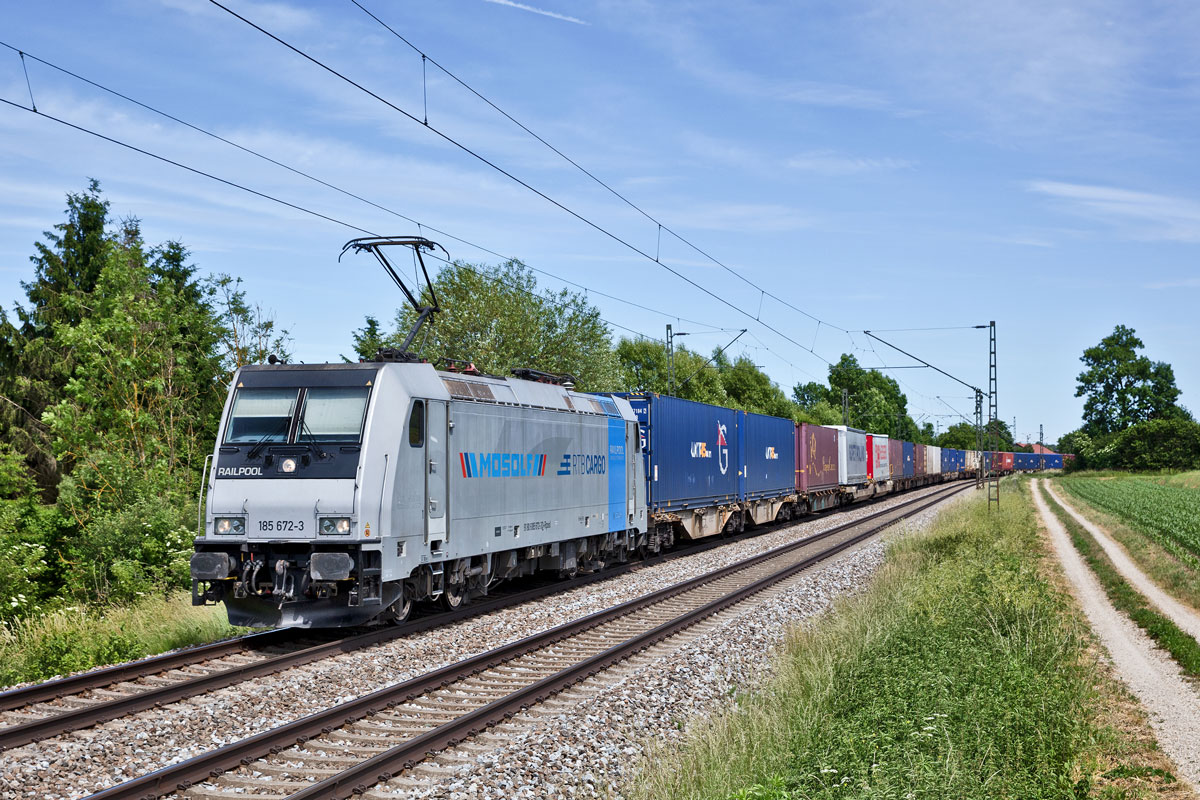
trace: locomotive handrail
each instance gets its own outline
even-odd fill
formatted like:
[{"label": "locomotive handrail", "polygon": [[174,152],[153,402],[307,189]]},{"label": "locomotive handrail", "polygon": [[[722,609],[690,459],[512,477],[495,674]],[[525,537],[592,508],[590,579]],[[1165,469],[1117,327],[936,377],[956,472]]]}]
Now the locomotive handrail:
[{"label": "locomotive handrail", "polygon": [[207,493],[211,488],[211,476],[209,470],[209,465],[213,460],[213,454],[209,453],[206,457],[202,473],[202,482],[200,488],[198,500],[198,538],[203,538],[205,535],[205,515],[204,510]]}]

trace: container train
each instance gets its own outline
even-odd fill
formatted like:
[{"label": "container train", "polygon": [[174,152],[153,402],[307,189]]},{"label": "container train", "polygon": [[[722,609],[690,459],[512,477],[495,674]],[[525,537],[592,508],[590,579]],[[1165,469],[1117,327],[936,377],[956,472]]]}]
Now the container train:
[{"label": "container train", "polygon": [[[382,361],[351,364],[247,366],[233,379],[206,478],[191,570],[194,604],[225,603],[232,624],[250,626],[336,627],[403,621],[417,602],[435,600],[456,609],[503,581],[544,571],[568,577],[660,551],[680,540],[701,539],[936,482],[975,475],[980,468],[1004,472],[1031,467],[1011,454],[976,453],[910,443],[843,426],[822,427],[650,393],[585,394],[540,372],[498,378],[469,370],[438,370],[428,363]],[[1046,468],[1061,468],[1061,457],[1047,456]]]}]

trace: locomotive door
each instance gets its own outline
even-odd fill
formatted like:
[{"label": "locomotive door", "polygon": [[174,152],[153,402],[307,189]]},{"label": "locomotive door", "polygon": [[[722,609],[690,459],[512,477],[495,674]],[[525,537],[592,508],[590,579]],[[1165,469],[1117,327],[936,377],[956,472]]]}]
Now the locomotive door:
[{"label": "locomotive door", "polygon": [[446,401],[428,400],[427,404],[428,412],[426,446],[426,511],[425,516],[426,540],[447,540],[446,512],[448,503],[449,444],[448,439],[448,405]]}]

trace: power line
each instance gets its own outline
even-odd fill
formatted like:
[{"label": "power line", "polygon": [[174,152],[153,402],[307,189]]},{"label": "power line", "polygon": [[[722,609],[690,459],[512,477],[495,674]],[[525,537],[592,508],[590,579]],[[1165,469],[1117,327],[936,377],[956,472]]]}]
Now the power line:
[{"label": "power line", "polygon": [[818,323],[845,332],[844,328],[828,323],[768,291],[707,252],[662,222],[522,123],[440,63],[426,53],[368,9],[358,0],[349,1],[420,56],[423,64],[428,61],[461,86],[596,183],[657,226],[659,232],[665,231],[677,240],[766,296]]},{"label": "power line", "polygon": [[[981,391],[976,387],[918,357],[876,336],[870,331],[863,330],[864,334],[921,363],[928,367],[977,392]],[[988,326],[975,326],[985,328]]]},{"label": "power line", "polygon": [[812,349],[744,310],[732,302],[712,291],[628,241],[548,195],[454,138],[350,78],[224,5],[218,0],[209,0],[209,2],[305,59],[416,123],[420,124],[448,143],[512,180],[591,228],[646,259],[656,264],[727,307],[752,320],[827,364],[831,363]]},{"label": "power line", "polygon": [[[138,153],[257,196],[261,198],[371,236],[379,236],[380,234],[345,221],[313,210],[190,166],[68,121],[10,100],[0,96],[0,102],[25,111]],[[605,324],[628,331],[638,337],[654,341],[662,341],[601,317],[600,318]],[[460,262],[461,266],[485,278],[499,282],[499,279],[485,275],[469,265]],[[540,295],[533,295],[540,299],[562,307],[562,304]],[[440,260],[449,263],[446,259],[436,258]]]},{"label": "power line", "polygon": [[[561,282],[600,296],[671,319],[676,319],[715,330],[726,331],[704,322],[683,318],[676,314],[655,309],[636,302],[600,291],[535,266],[529,265],[519,259],[499,253],[484,246],[435,227],[341,187],[183,119],[44,59],[22,51],[10,44],[0,41],[0,45],[31,59],[41,64],[160,116],[278,167],[415,225],[444,237],[504,260],[520,261],[531,269]],[[38,111],[35,105],[25,110]]]}]

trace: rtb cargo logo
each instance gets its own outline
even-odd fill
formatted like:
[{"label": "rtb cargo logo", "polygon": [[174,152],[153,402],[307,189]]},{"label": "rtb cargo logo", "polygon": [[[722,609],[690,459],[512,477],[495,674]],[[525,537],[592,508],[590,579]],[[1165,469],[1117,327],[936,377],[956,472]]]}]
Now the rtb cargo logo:
[{"label": "rtb cargo logo", "polygon": [[[723,475],[727,472],[729,455],[727,442],[725,436],[727,429],[724,424],[718,423],[717,430],[717,441],[715,450],[720,471]],[[691,442],[690,454],[692,458],[713,458],[713,452],[708,449],[707,441]]]},{"label": "rtb cargo logo", "polygon": [[556,475],[560,476],[579,475],[602,475],[606,473],[606,456],[599,454],[564,454]]}]

